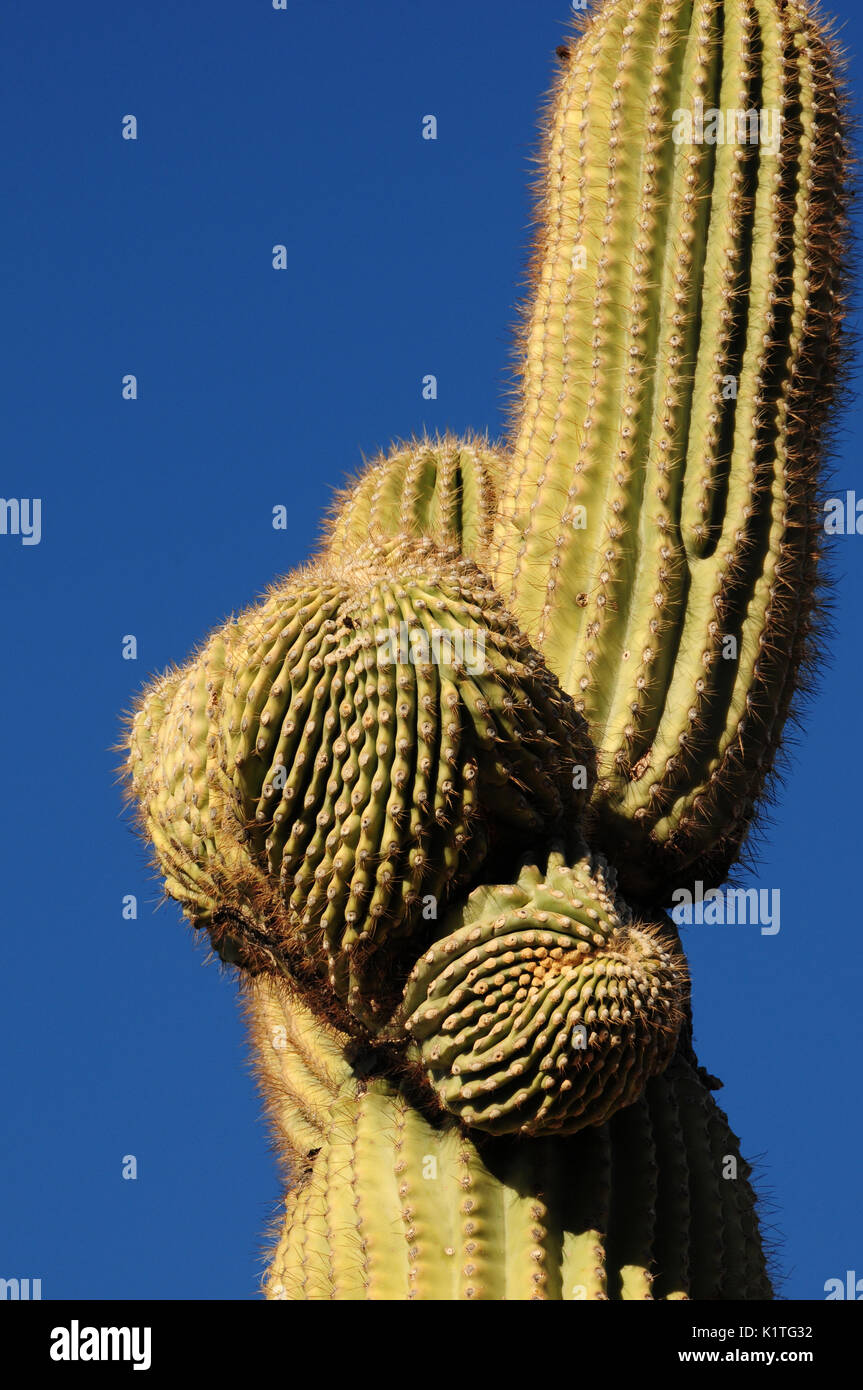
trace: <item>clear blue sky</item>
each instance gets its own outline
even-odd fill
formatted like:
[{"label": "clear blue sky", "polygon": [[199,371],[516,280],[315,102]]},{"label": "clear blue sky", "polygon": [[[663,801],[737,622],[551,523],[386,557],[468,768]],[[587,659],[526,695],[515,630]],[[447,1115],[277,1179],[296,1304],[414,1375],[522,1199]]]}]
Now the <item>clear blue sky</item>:
[{"label": "clear blue sky", "polygon": [[[121,806],[114,776],[118,717],[149,674],[185,655],[210,628],[307,556],[332,488],[389,439],[439,427],[501,431],[512,312],[525,259],[529,168],[539,106],[567,20],[566,0],[463,0],[297,3],[278,13],[267,0],[46,4],[8,6],[2,36],[3,457],[0,494],[43,499],[41,544],[0,536],[0,612],[3,628],[3,1027],[0,1276],[42,1278],[44,1297],[250,1298],[256,1295],[263,1229],[279,1203],[278,1177],[251,1080],[232,983],[204,960],[173,905],[165,905]],[[823,1299],[824,1281],[863,1267],[860,1209],[860,779],[855,759],[860,717],[863,536],[835,542],[837,638],[752,874],[743,881],[782,889],[781,929],[691,927],[686,937],[695,978],[696,1041],[703,1063],[726,1081],[720,1097],[774,1204],[786,1296]],[[836,488],[862,490],[860,404],[851,396],[842,410]],[[863,31],[858,0],[832,0],[860,83]],[[422,400],[421,378],[432,371],[440,382],[437,402]],[[121,119],[131,112],[140,123],[137,142],[121,139]],[[123,921],[120,903],[128,893],[139,897],[138,921]],[[123,374],[137,374],[139,400],[121,400]],[[419,138],[425,113],[439,119],[437,143]],[[273,244],[288,246],[289,270],[271,269]],[[272,506],[288,505],[288,531],[272,530]],[[138,638],[138,662],[121,659],[124,634]],[[137,1156],[138,1181],[121,1178],[125,1154]]]}]

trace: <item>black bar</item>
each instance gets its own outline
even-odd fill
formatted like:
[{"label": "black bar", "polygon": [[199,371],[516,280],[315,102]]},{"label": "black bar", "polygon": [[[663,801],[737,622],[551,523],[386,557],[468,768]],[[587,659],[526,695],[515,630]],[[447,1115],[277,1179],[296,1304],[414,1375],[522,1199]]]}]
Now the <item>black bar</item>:
[{"label": "black bar", "polygon": [[[248,1302],[8,1301],[0,1313],[4,1365],[56,1378],[124,1374],[157,1376],[193,1369],[196,1378],[212,1370],[223,1379],[235,1371],[246,1381],[279,1373],[287,1385],[319,1370],[330,1380],[341,1355],[363,1370],[362,1381],[383,1382],[396,1370],[384,1368],[401,1343],[408,1342],[412,1356],[433,1345],[451,1347],[440,1367],[448,1385],[480,1363],[486,1387],[495,1359],[495,1343],[488,1343],[487,1327],[501,1325],[500,1356],[508,1380],[507,1347],[520,1350],[538,1371],[551,1358],[580,1381],[591,1365],[607,1372],[613,1364],[616,1380],[626,1369],[664,1371],[666,1367],[712,1364],[729,1369],[757,1364],[766,1372],[792,1365],[814,1370],[821,1379],[854,1364],[861,1323],[843,1302],[778,1301],[770,1304],[722,1303],[604,1303],[553,1308],[533,1305],[498,1310],[474,1305],[443,1310],[421,1304],[315,1304]],[[532,1338],[538,1331],[559,1333],[561,1340],[553,1344],[518,1341],[522,1331]],[[484,1335],[478,1360],[469,1340],[475,1330]],[[352,1335],[359,1325],[361,1340]]]}]

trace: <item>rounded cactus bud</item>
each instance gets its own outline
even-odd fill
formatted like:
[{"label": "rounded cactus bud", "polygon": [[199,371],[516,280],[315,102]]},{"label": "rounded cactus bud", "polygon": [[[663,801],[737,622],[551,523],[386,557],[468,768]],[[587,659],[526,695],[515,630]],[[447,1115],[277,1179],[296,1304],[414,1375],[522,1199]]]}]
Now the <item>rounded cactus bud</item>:
[{"label": "rounded cactus bud", "polygon": [[458,438],[448,434],[443,437],[425,438],[397,446],[369,462],[362,474],[337,497],[326,533],[326,551],[337,558],[372,539],[429,537],[442,546],[455,546],[466,556],[481,564],[493,525],[497,488],[506,465],[505,457],[480,436]]},{"label": "rounded cactus bud", "polygon": [[142,705],[132,730],[133,783],[169,889],[229,959],[255,967],[288,952],[316,971],[354,1015],[370,1025],[387,1012],[386,996],[393,991],[393,951],[381,959],[384,944],[410,938],[427,903],[448,897],[452,884],[468,882],[490,853],[505,857],[579,814],[589,794],[589,778],[573,781],[572,763],[591,770],[592,754],[582,719],[505,611],[486,577],[457,552],[422,540],[359,549],[347,563],[323,562],[284,580],[265,599],[215,635],[187,671],[160,683]]},{"label": "rounded cactus bud", "polygon": [[404,1001],[407,1031],[420,1046],[423,1063],[444,1107],[470,1126],[497,1134],[566,1134],[601,1123],[640,1095],[648,1079],[663,1070],[673,1054],[683,1016],[689,978],[671,924],[639,924],[614,892],[614,874],[599,855],[568,865],[560,854],[552,854],[543,873],[534,862],[524,868],[515,884],[478,888],[447,924],[447,931],[423,955],[411,974]]}]

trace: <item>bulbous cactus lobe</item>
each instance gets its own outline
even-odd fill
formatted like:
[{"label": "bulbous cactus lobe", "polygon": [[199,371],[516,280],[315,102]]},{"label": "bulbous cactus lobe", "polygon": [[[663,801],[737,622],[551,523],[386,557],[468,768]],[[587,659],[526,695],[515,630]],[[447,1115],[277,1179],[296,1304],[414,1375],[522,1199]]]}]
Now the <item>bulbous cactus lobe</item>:
[{"label": "bulbous cactus lobe", "polygon": [[442,1104],[469,1126],[497,1134],[573,1133],[587,1125],[600,1124],[639,1095],[650,1076],[661,1071],[674,1053],[687,995],[687,971],[672,928],[633,923],[629,909],[613,894],[614,878],[603,860],[584,856],[569,867],[560,854],[552,854],[544,874],[533,864],[523,869],[516,884],[476,888],[465,906],[443,923],[443,933],[423,954],[410,976],[403,1007],[408,1031],[421,1046],[422,1057]]},{"label": "bulbous cactus lobe", "polygon": [[338,558],[367,543],[370,538],[383,542],[397,538],[431,538],[439,547],[453,547],[482,566],[491,535],[498,486],[509,461],[484,438],[448,436],[415,440],[371,461],[353,485],[345,488],[336,499],[326,531],[326,552]]},{"label": "bulbous cactus lobe", "polygon": [[587,24],[556,84],[548,119],[535,272],[536,294],[522,339],[523,399],[513,436],[514,465],[503,482],[489,565],[502,594],[582,709],[601,752],[593,834],[619,864],[630,891],[657,896],[692,878],[718,884],[736,855],[774,756],[806,653],[814,602],[818,524],[815,470],[822,427],[839,362],[842,302],[838,279],[845,232],[842,138],[833,56],[823,33],[795,0],[610,0]]},{"label": "bulbous cactus lobe", "polygon": [[453,882],[470,880],[490,850],[539,838],[565,818],[577,818],[589,794],[589,775],[575,783],[573,764],[588,774],[594,758],[581,719],[507,615],[483,573],[457,552],[419,539],[364,546],[340,564],[325,559],[276,587],[265,601],[216,634],[186,672],[157,687],[156,705],[143,704],[133,731],[133,780],[170,890],[219,944],[227,924],[232,959],[244,960],[243,937],[254,951],[289,949],[325,966],[329,986],[359,1019],[375,1021],[384,1005],[374,994],[387,970],[373,959],[387,943],[414,934],[424,903],[445,898]]}]

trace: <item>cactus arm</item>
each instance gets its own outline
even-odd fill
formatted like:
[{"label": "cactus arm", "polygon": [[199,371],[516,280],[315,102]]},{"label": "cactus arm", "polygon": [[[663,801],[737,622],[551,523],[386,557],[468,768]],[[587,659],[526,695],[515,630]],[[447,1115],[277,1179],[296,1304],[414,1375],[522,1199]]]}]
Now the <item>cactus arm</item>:
[{"label": "cactus arm", "polygon": [[[547,117],[532,306],[522,335],[522,392],[513,435],[513,465],[502,483],[488,562],[496,584],[587,719],[600,754],[591,835],[624,869],[635,859],[625,887],[654,897],[694,878],[720,883],[744,839],[808,658],[817,580],[816,468],[823,422],[841,357],[841,265],[845,232],[842,123],[831,42],[797,0],[668,0],[664,3],[609,1],[579,35],[555,86]],[[731,123],[718,145],[686,134],[699,102]],[[760,143],[748,141],[749,111],[758,115]]]}]

